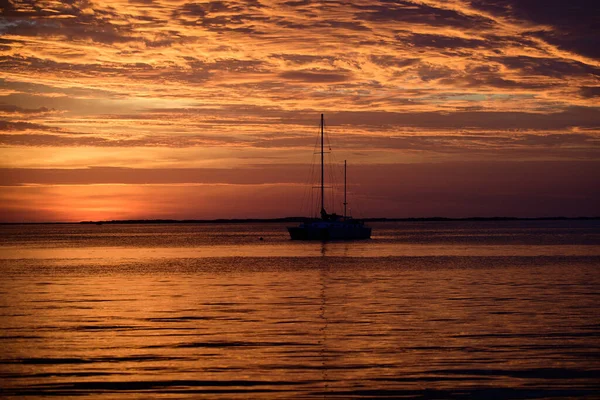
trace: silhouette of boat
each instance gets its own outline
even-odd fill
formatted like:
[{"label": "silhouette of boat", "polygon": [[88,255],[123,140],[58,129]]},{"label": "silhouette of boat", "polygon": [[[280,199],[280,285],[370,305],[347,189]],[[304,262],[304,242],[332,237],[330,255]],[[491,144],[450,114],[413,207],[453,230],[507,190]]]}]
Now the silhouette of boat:
[{"label": "silhouette of boat", "polygon": [[324,160],[324,117],[321,113],[320,137],[321,141],[321,169],[320,192],[321,208],[320,212],[321,218],[313,221],[303,223],[295,227],[287,227],[288,231],[292,240],[318,240],[322,241],[333,240],[348,240],[369,239],[371,234],[371,227],[366,226],[363,221],[347,216],[346,209],[347,204],[346,197],[346,160],[344,164],[344,215],[341,216],[334,213],[330,214],[325,211],[325,203]]}]

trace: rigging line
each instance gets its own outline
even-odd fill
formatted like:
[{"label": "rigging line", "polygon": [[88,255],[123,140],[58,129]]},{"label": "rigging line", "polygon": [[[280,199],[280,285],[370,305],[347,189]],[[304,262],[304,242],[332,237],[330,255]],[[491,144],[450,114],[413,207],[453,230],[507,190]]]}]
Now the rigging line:
[{"label": "rigging line", "polygon": [[[357,196],[355,196],[354,188],[357,186],[356,183],[352,183],[355,181],[350,180],[351,183],[348,183],[347,188],[348,196],[349,200],[347,200],[348,204],[353,206],[348,208],[349,216],[354,218],[355,216],[359,218],[360,218],[362,213],[361,212],[359,204],[357,200]],[[353,213],[353,210],[357,211],[357,214]],[[351,175],[352,171],[350,171]]]},{"label": "rigging line", "polygon": [[330,134],[328,129],[325,133],[325,137],[327,145],[329,149],[328,162],[328,171],[327,175],[329,180],[331,183],[331,196],[329,196],[329,200],[328,205],[332,213],[334,213],[339,205],[337,200],[340,195],[340,191],[339,168],[338,161],[336,155],[336,151],[332,151],[332,142]]},{"label": "rigging line", "polygon": [[301,204],[301,210],[304,215],[313,216],[314,210],[314,190],[312,189],[312,185],[315,180],[315,172],[316,160],[315,151],[317,148],[319,142],[317,137],[314,142],[312,156],[308,173],[305,177],[303,194]]},{"label": "rigging line", "polygon": [[301,204],[301,211],[304,212],[307,205],[306,203],[308,200],[309,193],[307,188],[310,177],[310,169],[308,169],[308,174],[304,176],[303,185],[302,195]]},{"label": "rigging line", "polygon": [[[325,161],[324,160],[325,166],[325,171],[329,184],[333,186],[333,182],[331,174],[331,145],[328,130],[326,127],[327,125],[324,119],[323,124],[323,134],[325,147],[330,150],[327,153],[327,157]],[[335,211],[332,203],[333,197],[333,189],[330,194],[327,198],[327,203],[325,206],[329,213],[333,213]]]},{"label": "rigging line", "polygon": [[337,205],[339,206],[340,187],[339,170],[340,166],[337,159],[335,152],[332,152],[330,159],[330,178],[332,183],[333,191],[333,195],[332,200],[334,209]]},{"label": "rigging line", "polygon": [[[316,164],[317,162],[317,158],[313,151],[311,159],[311,166],[310,173],[307,184],[305,189],[309,191],[309,196],[310,200],[307,206],[307,210],[306,215],[313,217],[315,212],[315,203],[316,199],[314,190],[312,188],[314,181],[315,183],[317,172]],[[314,144],[317,146],[317,143]]]},{"label": "rigging line", "polygon": [[302,199],[301,208],[303,214],[307,214],[310,210],[311,206],[311,192],[309,188],[309,184],[311,179],[311,171],[309,168],[309,173],[305,178],[304,184],[303,187],[303,195]]},{"label": "rigging line", "polygon": [[359,201],[357,201],[355,200],[361,196],[354,196],[353,198],[355,199],[353,204],[354,204],[357,211],[357,217],[360,218],[365,218],[365,216],[362,211]]},{"label": "rigging line", "polygon": [[315,136],[315,140],[313,150],[309,180],[307,183],[307,188],[310,192],[310,202],[308,206],[307,214],[315,219],[320,211],[319,204],[320,197],[313,188],[314,184],[319,181],[320,176],[320,168],[316,168],[318,163],[320,166],[320,161],[319,157],[321,152],[316,151],[320,149],[320,122],[317,130],[319,130],[319,134]]}]

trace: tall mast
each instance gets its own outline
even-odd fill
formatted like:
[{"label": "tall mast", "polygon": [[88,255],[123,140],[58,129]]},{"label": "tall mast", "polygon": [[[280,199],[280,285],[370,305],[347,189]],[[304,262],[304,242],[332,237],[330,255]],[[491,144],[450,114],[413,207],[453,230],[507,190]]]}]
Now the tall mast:
[{"label": "tall mast", "polygon": [[344,220],[346,219],[347,215],[346,209],[347,207],[347,184],[346,186],[347,181],[346,176],[347,178],[347,162],[348,161],[344,160],[344,204],[343,202],[344,208]]},{"label": "tall mast", "polygon": [[321,214],[322,218],[324,218],[326,214],[326,212],[324,206],[324,150],[324,116],[325,115],[321,114]]}]

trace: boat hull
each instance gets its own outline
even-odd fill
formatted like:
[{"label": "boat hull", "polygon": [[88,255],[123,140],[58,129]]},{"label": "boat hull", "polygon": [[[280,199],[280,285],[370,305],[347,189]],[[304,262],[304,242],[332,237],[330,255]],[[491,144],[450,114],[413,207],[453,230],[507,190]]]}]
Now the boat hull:
[{"label": "boat hull", "polygon": [[348,225],[344,226],[310,226],[288,227],[288,231],[292,240],[314,240],[318,241],[341,240],[356,240],[369,239],[371,235],[371,228],[369,227],[358,225]]}]

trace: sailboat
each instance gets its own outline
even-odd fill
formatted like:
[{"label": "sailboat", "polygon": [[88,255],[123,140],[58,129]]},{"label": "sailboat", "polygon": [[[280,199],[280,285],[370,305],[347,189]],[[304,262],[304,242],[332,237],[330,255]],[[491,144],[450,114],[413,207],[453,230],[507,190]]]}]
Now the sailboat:
[{"label": "sailboat", "polygon": [[347,204],[346,191],[346,160],[344,164],[344,215],[340,216],[334,213],[330,214],[325,210],[325,206],[324,151],[324,115],[321,114],[320,136],[321,142],[321,169],[320,192],[321,208],[320,212],[321,218],[313,221],[303,223],[295,227],[287,227],[288,231],[292,240],[318,240],[322,241],[333,240],[346,240],[369,239],[371,234],[371,227],[366,226],[363,221],[357,220],[347,216],[346,209]]}]

